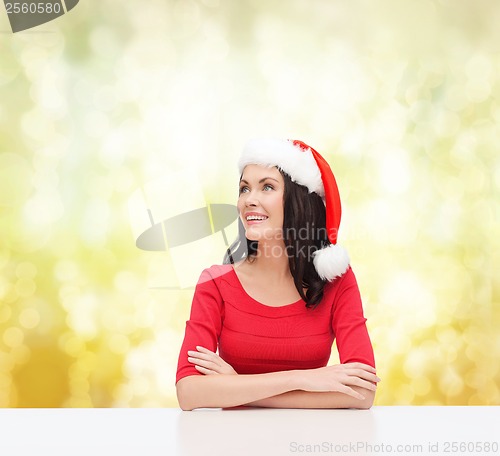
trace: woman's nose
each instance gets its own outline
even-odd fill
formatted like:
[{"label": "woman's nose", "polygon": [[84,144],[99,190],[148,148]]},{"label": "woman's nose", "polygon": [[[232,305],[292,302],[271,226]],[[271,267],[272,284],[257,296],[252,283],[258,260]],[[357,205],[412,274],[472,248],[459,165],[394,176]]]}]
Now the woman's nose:
[{"label": "woman's nose", "polygon": [[248,192],[245,201],[245,205],[248,206],[253,206],[257,205],[258,200],[254,192]]}]

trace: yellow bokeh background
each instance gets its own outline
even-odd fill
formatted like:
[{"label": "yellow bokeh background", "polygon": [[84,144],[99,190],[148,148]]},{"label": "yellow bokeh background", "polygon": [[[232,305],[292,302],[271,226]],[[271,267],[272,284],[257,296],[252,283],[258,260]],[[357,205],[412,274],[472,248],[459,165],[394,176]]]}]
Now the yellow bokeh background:
[{"label": "yellow bokeh background", "polygon": [[[177,407],[174,384],[177,359],[192,298],[193,288],[180,286],[176,271],[191,269],[192,276],[222,259],[223,251],[200,264],[189,254],[141,251],[135,245],[139,212],[130,212],[132,198],[151,182],[161,182],[168,173],[192,172],[169,191],[156,191],[157,205],[192,208],[186,196],[197,185],[208,203],[236,204],[238,175],[236,161],[246,139],[269,136],[301,139],[322,153],[332,166],[340,188],[344,211],[339,240],[349,251],[361,291],[381,381],[375,405],[500,405],[500,81],[500,9],[496,1],[371,1],[158,0],[117,2],[81,0],[74,10],[50,23],[13,35],[2,3],[0,14],[0,407]],[[334,348],[331,362],[339,362]]]}]

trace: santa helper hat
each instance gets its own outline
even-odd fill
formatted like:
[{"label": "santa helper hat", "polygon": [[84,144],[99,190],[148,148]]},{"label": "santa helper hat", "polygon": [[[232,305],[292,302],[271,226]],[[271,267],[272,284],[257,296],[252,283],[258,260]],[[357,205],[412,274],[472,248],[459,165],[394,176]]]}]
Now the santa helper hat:
[{"label": "santa helper hat", "polygon": [[247,143],[238,162],[238,167],[241,175],[246,165],[253,164],[268,166],[277,166],[290,176],[291,180],[308,188],[309,193],[315,192],[322,197],[326,212],[326,228],[328,238],[331,244],[313,253],[313,264],[319,276],[324,280],[332,281],[335,277],[339,277],[348,269],[350,261],[347,251],[341,246],[337,244],[337,236],[341,219],[341,201],[336,181],[330,166],[320,154],[308,145],[298,140],[264,139],[255,139]]}]

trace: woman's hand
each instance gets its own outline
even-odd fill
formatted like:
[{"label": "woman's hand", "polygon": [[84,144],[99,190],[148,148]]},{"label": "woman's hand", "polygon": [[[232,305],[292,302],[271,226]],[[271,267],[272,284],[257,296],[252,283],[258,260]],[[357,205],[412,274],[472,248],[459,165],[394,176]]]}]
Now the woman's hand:
[{"label": "woman's hand", "polygon": [[376,371],[372,366],[362,363],[354,362],[301,371],[297,371],[300,379],[300,389],[305,391],[326,392],[334,391],[346,394],[361,400],[366,399],[363,395],[355,391],[351,386],[357,386],[369,390],[376,391],[376,384],[381,379],[375,375]]},{"label": "woman's hand", "polygon": [[238,374],[235,370],[219,356],[215,353],[201,346],[196,346],[197,351],[188,351],[188,361],[194,364],[196,369],[200,372],[206,375],[219,374]]}]

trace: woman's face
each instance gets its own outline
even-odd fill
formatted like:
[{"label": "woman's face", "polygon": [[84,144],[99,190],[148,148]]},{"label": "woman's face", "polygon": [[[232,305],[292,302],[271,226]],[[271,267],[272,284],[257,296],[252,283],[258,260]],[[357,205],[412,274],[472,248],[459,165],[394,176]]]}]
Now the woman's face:
[{"label": "woman's face", "polygon": [[245,167],[239,185],[238,212],[246,231],[246,237],[250,240],[262,240],[266,239],[270,240],[278,238],[282,239],[283,222],[284,216],[283,211],[284,181],[282,176],[277,167],[268,168],[260,165],[252,164]]}]

